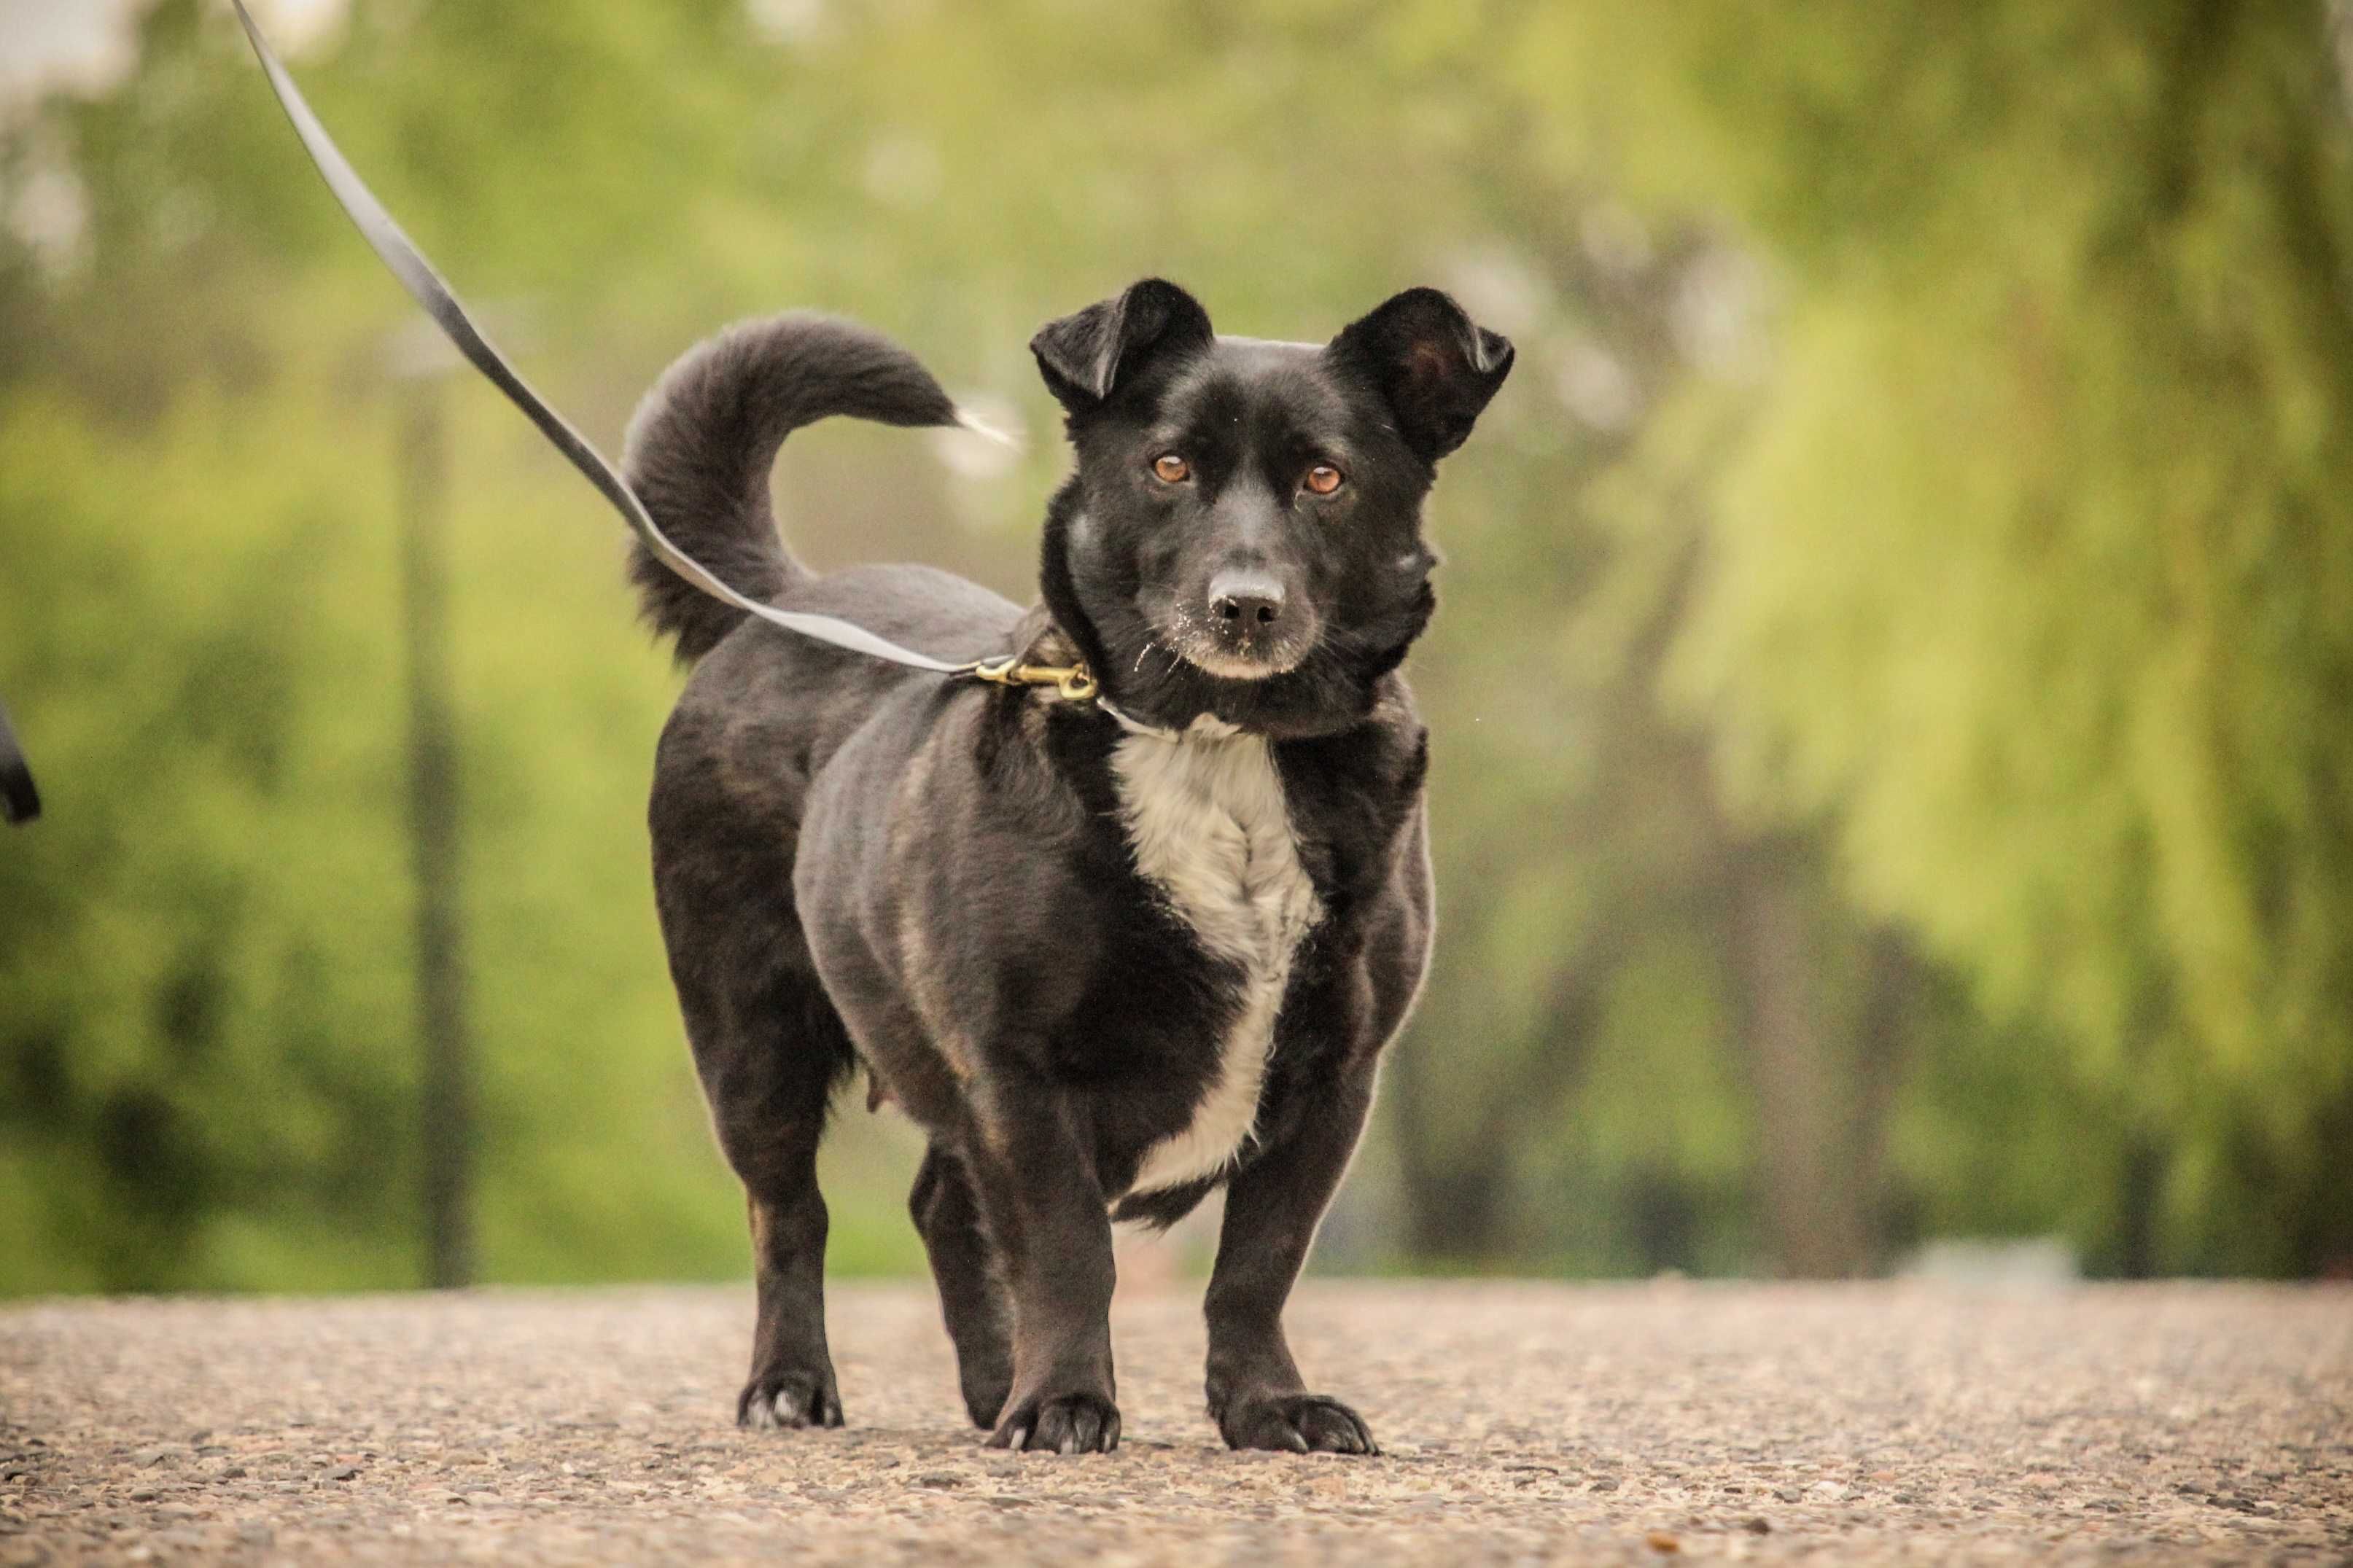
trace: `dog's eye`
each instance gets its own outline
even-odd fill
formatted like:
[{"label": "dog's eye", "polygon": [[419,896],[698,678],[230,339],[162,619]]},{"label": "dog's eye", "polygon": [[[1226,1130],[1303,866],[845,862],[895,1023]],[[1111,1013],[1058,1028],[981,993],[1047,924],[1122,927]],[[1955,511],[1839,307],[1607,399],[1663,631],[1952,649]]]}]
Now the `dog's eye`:
[{"label": "dog's eye", "polygon": [[1337,468],[1329,465],[1317,465],[1310,469],[1303,482],[1308,490],[1321,496],[1328,496],[1337,491],[1344,482],[1344,476]]},{"label": "dog's eye", "polygon": [[1153,471],[1158,479],[1166,483],[1175,484],[1184,481],[1190,474],[1189,463],[1183,458],[1172,452],[1157,457],[1153,465]]}]

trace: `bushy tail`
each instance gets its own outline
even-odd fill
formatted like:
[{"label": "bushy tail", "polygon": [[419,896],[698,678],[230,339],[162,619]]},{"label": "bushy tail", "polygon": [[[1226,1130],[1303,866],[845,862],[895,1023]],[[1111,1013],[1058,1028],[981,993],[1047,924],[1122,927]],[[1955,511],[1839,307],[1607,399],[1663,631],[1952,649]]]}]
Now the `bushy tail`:
[{"label": "bushy tail", "polygon": [[[961,419],[955,403],[916,359],[888,339],[857,324],[817,314],[796,312],[735,325],[700,344],[673,363],[638,405],[626,437],[623,474],[661,530],[683,551],[748,598],[772,601],[806,571],[788,552],[777,532],[770,498],[770,468],[785,437],[794,429],[839,414],[903,426],[951,426]],[[744,615],[680,579],[639,543],[632,546],[629,573],[639,592],[642,615],[659,635],[673,637],[679,659],[692,662],[712,648]]]}]

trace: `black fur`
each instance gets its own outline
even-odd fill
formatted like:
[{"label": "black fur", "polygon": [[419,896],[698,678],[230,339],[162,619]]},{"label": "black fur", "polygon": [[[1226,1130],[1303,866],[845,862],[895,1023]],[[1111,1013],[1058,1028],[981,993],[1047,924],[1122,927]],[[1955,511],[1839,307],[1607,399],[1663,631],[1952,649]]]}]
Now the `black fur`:
[{"label": "black fur", "polygon": [[0,817],[13,825],[31,822],[40,815],[40,800],[30,769],[18,745],[5,709],[0,707]]},{"label": "black fur", "polygon": [[28,823],[40,814],[40,791],[33,787],[33,769],[16,746],[16,733],[7,721],[7,708],[0,708],[0,817],[12,823]]},{"label": "black fur", "polygon": [[[1421,814],[1427,742],[1398,667],[1433,608],[1419,511],[1435,470],[1508,373],[1511,347],[1432,289],[1402,294],[1322,347],[1217,337],[1189,294],[1155,279],[1040,331],[1032,351],[1068,417],[1077,465],[1048,509],[1039,606],[1029,611],[928,567],[861,567],[818,578],[796,568],[772,529],[765,470],[790,427],[839,411],[909,425],[949,423],[955,408],[904,353],[859,328],[799,315],[739,328],[687,356],[649,399],[632,432],[628,474],[671,537],[747,594],[849,619],[941,658],[1086,658],[1120,713],[1173,732],[1207,715],[1238,741],[1134,739],[1103,709],[913,672],[809,642],[702,600],[642,555],[633,565],[649,619],[699,664],[661,739],[650,815],[659,908],[690,1037],[723,1150],[748,1189],[760,1297],[752,1369],[738,1415],[753,1424],[834,1425],[841,1418],[821,1310],[826,1213],[813,1169],[830,1091],[858,1066],[932,1141],[910,1205],[934,1265],[969,1415],[1000,1444],[1082,1451],[1114,1447],[1120,1428],[1107,1329],[1111,1217],[1169,1224],[1223,1182],[1227,1214],[1208,1299],[1210,1413],[1234,1446],[1370,1452],[1368,1429],[1345,1405],[1306,1393],[1282,1337],[1281,1310],[1369,1110],[1376,1057],[1407,1016],[1426,961],[1432,903]],[[1119,761],[1203,755],[1122,749],[1180,744],[1254,747],[1320,919],[1275,969],[1211,941],[1139,858]],[[1133,1193],[1152,1150],[1189,1123],[1219,1073],[1255,984],[1279,1004],[1251,1136],[1221,1168]]]}]

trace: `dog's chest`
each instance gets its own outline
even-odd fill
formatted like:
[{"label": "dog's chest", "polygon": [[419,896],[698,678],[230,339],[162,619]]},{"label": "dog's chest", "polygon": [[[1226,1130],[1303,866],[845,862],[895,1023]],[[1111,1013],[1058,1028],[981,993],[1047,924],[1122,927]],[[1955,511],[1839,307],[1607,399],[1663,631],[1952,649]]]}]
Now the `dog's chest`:
[{"label": "dog's chest", "polygon": [[1131,1190],[1145,1193],[1214,1174],[1231,1162],[1250,1137],[1276,1021],[1301,941],[1324,915],[1313,884],[1301,863],[1278,770],[1265,739],[1223,729],[1206,718],[1181,737],[1134,734],[1120,742],[1113,758],[1124,826],[1137,867],[1194,933],[1204,951],[1240,971],[1240,995],[1207,1084],[1187,1125],[1151,1146]]}]

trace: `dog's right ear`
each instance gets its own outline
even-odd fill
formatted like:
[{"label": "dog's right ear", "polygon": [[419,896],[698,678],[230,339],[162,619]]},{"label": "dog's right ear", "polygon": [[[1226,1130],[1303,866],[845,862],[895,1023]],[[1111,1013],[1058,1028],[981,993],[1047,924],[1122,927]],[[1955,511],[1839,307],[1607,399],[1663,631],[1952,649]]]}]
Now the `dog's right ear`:
[{"label": "dog's right ear", "polygon": [[1045,325],[1029,344],[1049,389],[1071,415],[1082,414],[1100,405],[1154,356],[1207,347],[1215,336],[1207,311],[1187,291],[1162,279],[1137,281],[1120,295]]}]

